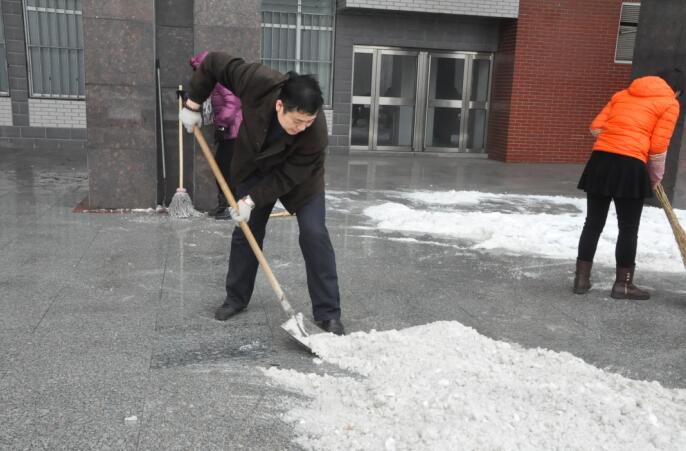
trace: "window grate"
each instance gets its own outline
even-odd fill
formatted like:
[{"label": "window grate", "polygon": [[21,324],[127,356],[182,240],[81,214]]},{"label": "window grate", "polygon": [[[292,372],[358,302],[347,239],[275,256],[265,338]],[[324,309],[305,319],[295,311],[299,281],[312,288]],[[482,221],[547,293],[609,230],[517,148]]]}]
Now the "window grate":
[{"label": "window grate", "polygon": [[331,105],[331,91],[333,71],[334,1],[330,0],[262,0],[262,63],[282,72],[295,71],[299,73],[307,73],[316,75],[321,86],[326,104]]},{"label": "window grate", "polygon": [[639,19],[640,3],[632,3],[624,2],[621,7],[620,20],[615,55],[615,63],[630,63],[632,62]]},{"label": "window grate", "polygon": [[24,0],[27,50],[29,70],[30,91],[31,97],[39,97],[73,99],[85,99],[84,53],[82,9],[82,0]]}]

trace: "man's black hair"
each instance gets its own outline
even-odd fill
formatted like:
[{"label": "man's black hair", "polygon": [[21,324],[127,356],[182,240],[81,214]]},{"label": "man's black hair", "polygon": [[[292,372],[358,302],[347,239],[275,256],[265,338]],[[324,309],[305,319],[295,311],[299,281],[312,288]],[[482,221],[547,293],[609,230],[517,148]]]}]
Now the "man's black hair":
[{"label": "man's black hair", "polygon": [[314,76],[307,74],[300,75],[292,71],[285,74],[289,77],[283,84],[279,98],[284,103],[284,112],[297,111],[311,115],[315,115],[323,105],[323,98],[321,89],[318,82]]},{"label": "man's black hair", "polygon": [[663,70],[655,74],[664,80],[665,80],[675,93],[678,92],[683,92],[684,86],[684,75],[679,68],[672,68],[674,69]]}]

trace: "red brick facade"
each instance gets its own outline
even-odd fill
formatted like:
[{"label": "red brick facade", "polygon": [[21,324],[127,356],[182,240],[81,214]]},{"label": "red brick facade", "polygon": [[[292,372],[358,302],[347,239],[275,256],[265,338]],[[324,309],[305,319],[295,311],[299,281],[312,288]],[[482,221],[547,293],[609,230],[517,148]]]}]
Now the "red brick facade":
[{"label": "red brick facade", "polygon": [[520,0],[519,18],[515,21],[504,22],[501,29],[499,49],[495,56],[488,133],[489,158],[510,162],[535,162],[578,163],[585,162],[591,150],[593,140],[588,131],[589,124],[613,93],[627,86],[630,80],[631,64],[615,64],[614,57],[622,0]]}]

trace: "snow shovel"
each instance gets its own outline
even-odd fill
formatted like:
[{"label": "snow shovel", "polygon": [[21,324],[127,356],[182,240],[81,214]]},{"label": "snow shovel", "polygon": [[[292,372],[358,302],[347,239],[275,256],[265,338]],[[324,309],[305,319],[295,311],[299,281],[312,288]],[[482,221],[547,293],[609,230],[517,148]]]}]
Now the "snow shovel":
[{"label": "snow shovel", "polygon": [[[246,222],[241,221],[240,226],[248,241],[260,265],[264,271],[272,288],[275,293],[282,308],[289,317],[281,326],[291,337],[312,352],[306,338],[310,336],[305,327],[306,320],[302,313],[296,313],[287,299],[265,258],[250,229]],[[204,137],[198,128],[194,126],[194,134],[211,169],[224,195],[233,209],[238,210],[237,204],[216,162]],[[308,328],[317,327],[312,324],[308,324]]]}]

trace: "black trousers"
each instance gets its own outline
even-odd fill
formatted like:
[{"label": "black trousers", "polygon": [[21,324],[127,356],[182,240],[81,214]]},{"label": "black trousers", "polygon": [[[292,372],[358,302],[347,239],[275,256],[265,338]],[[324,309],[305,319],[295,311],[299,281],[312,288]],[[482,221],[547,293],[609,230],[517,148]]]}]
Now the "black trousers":
[{"label": "black trousers", "polygon": [[[215,138],[216,146],[215,159],[220,170],[226,181],[229,181],[231,163],[233,155],[235,139],[229,139],[229,140],[216,136]],[[227,201],[221,190],[218,182],[217,181],[218,194],[218,198],[221,204],[226,205]],[[222,136],[223,132],[221,132]]]},{"label": "black trousers", "polygon": [[630,267],[635,265],[638,232],[643,206],[643,198],[614,198],[606,196],[587,194],[587,214],[583,230],[579,241],[578,258],[585,261],[593,261],[599,239],[607,218],[610,202],[614,201],[618,222],[619,231],[615,251],[616,263],[618,267]]},{"label": "black trousers", "polygon": [[[299,243],[305,263],[308,289],[312,304],[313,317],[317,321],[340,318],[340,299],[335,255],[325,223],[325,196],[322,192],[296,212],[299,229]],[[247,306],[251,297],[259,264],[241,228],[237,226],[233,232],[229,262],[229,267],[226,279],[227,303],[239,307]],[[258,244],[262,249],[267,222],[274,204],[253,209],[248,224]],[[237,190],[238,198],[245,196],[253,185],[259,181],[259,177],[252,177],[239,185]]]}]

